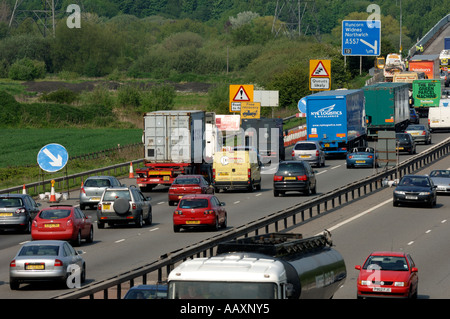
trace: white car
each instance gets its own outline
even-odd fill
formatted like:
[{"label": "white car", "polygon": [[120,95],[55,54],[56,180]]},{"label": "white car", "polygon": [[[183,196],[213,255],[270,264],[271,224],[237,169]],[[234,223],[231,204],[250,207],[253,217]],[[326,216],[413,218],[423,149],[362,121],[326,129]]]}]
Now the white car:
[{"label": "white car", "polygon": [[325,153],[320,145],[318,141],[298,141],[294,146],[292,152],[292,160],[301,160],[309,162],[310,164],[318,167],[325,166]]}]

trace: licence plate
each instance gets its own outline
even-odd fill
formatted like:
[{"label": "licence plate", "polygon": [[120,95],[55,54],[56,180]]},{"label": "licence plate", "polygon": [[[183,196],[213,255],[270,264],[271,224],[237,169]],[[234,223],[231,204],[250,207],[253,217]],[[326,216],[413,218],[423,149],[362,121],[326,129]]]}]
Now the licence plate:
[{"label": "licence plate", "polygon": [[91,200],[96,201],[100,201],[100,197],[92,197]]},{"label": "licence plate", "polygon": [[362,160],[358,160],[360,161],[356,161],[356,163],[364,163],[367,161]]},{"label": "licence plate", "polygon": [[186,224],[200,224],[200,221],[186,221]]},{"label": "licence plate", "polygon": [[170,176],[164,176],[163,179],[165,181],[169,181],[170,180]]},{"label": "licence plate", "polygon": [[420,134],[416,132],[413,132],[410,134],[415,136]]},{"label": "licence plate", "polygon": [[374,287],[371,289],[375,292],[391,292],[391,288],[381,287]]},{"label": "licence plate", "polygon": [[416,200],[419,198],[416,196],[406,195],[405,198],[411,200]]},{"label": "licence plate", "polygon": [[228,176],[228,173],[226,172],[221,172],[223,173],[218,173],[219,176]]},{"label": "licence plate", "polygon": [[304,158],[308,158],[311,156],[309,155],[302,155],[299,157]]},{"label": "licence plate", "polygon": [[25,267],[26,270],[43,270],[45,269],[45,265],[43,264],[26,264]]},{"label": "licence plate", "polygon": [[183,196],[184,195],[179,195],[178,197],[180,200]]},{"label": "licence plate", "polygon": [[284,180],[296,180],[296,177],[285,177]]},{"label": "licence plate", "polygon": [[432,123],[439,123],[439,121],[437,120],[433,120]]},{"label": "licence plate", "polygon": [[402,150],[404,149],[404,147],[400,147],[397,149]]},{"label": "licence plate", "polygon": [[13,213],[0,213],[0,216],[8,217],[6,216],[10,217],[8,216],[13,216]]},{"label": "licence plate", "polygon": [[331,144],[328,143],[324,144],[324,147],[330,147],[330,145]]},{"label": "licence plate", "polygon": [[44,224],[44,227],[47,228],[53,228],[58,227],[61,225],[58,223],[56,224]]},{"label": "licence plate", "polygon": [[109,210],[111,206],[110,204],[103,204],[103,209],[105,210]]}]

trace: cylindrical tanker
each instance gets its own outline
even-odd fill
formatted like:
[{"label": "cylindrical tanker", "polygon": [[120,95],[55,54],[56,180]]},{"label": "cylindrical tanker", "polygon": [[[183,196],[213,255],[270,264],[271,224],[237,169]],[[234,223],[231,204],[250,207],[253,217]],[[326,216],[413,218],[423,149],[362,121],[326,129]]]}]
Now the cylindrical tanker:
[{"label": "cylindrical tanker", "polygon": [[332,298],[334,294],[344,282],[346,278],[346,269],[344,260],[340,253],[332,247],[330,238],[326,234],[304,239],[300,234],[290,234],[273,233],[228,242],[218,245],[217,256],[206,258],[197,258],[183,262],[170,273],[168,279],[169,291],[168,298],[173,299],[205,298],[210,299],[327,299]]}]

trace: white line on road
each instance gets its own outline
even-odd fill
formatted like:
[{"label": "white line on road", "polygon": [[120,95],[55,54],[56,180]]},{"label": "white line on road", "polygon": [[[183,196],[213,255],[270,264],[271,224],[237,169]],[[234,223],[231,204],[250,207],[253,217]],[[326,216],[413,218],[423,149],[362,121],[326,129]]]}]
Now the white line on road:
[{"label": "white line on road", "polygon": [[236,204],[240,203],[240,201],[235,201],[234,204]]},{"label": "white line on road", "polygon": [[318,175],[319,175],[323,173],[327,172],[327,170],[322,170],[324,171],[321,171],[315,174]]},{"label": "white line on road", "polygon": [[331,170],[338,168],[342,166],[343,165],[338,165],[330,168],[333,169]]},{"label": "white line on road", "polygon": [[115,243],[119,243],[125,241],[125,239],[122,239],[115,241]]},{"label": "white line on road", "polygon": [[158,230],[160,228],[154,228],[149,230],[150,232]]}]

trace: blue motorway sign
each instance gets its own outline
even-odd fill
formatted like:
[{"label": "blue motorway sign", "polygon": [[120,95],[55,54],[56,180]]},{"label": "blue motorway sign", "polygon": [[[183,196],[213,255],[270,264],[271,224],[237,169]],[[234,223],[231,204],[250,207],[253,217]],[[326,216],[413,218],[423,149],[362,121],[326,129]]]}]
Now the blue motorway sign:
[{"label": "blue motorway sign", "polygon": [[62,145],[53,143],[54,144],[48,144],[43,147],[39,152],[37,156],[37,161],[39,166],[44,170],[48,172],[54,172],[58,171],[63,168],[66,164],[68,160],[68,153],[66,149]]},{"label": "blue motorway sign", "polygon": [[349,56],[380,56],[381,40],[381,21],[377,20],[344,20],[342,23],[342,55]]}]

